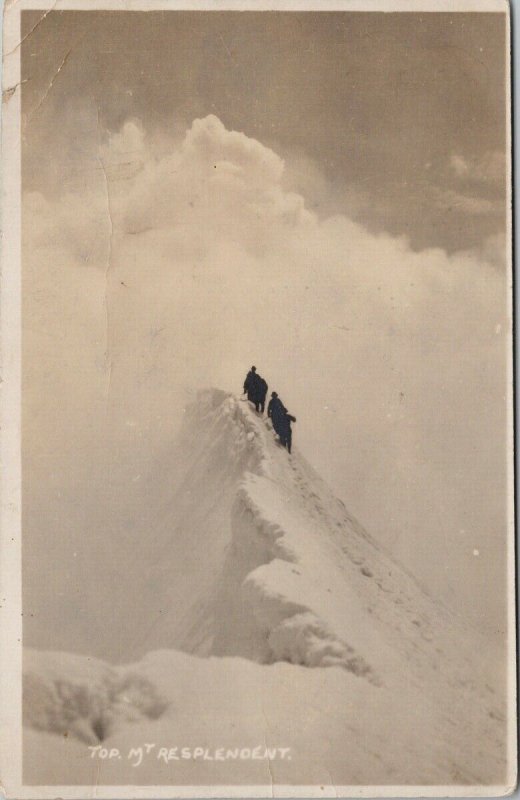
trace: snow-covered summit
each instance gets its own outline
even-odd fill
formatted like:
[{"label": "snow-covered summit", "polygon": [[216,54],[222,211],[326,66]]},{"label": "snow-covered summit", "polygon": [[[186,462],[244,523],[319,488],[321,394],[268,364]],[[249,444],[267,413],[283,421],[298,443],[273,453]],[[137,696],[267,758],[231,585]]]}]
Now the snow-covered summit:
[{"label": "snow-covered summit", "polygon": [[[386,677],[379,673],[378,681],[388,680],[390,663],[400,672],[404,658],[408,669],[439,671],[442,658],[442,640],[452,621],[446,609],[425,594],[411,575],[377,544],[349,513],[295,447],[291,456],[278,443],[269,421],[255,413],[249,403],[215,388],[201,392],[187,411],[176,449],[179,470],[160,542],[161,559],[150,553],[155,584],[158,599],[175,594],[175,599],[157,615],[152,646],[174,646],[196,654],[241,655],[267,664],[280,659],[309,666],[337,664],[376,681],[377,663],[384,660]],[[180,576],[176,565],[185,566]]]},{"label": "snow-covered summit", "polygon": [[[272,783],[324,783],[492,783],[504,781],[505,723],[496,680],[483,658],[486,648],[467,631],[362,529],[295,448],[291,456],[278,443],[269,423],[241,399],[219,390],[206,390],[187,410],[177,444],[162,457],[142,494],[157,506],[154,526],[136,537],[134,551],[119,579],[128,600],[127,623],[115,636],[119,666],[65,654],[32,651],[26,661],[26,701],[27,747],[44,749],[50,764],[65,764],[63,732],[77,743],[104,741],[120,749],[138,739],[192,745],[252,746],[256,741],[292,747],[294,758],[270,766],[246,763],[229,773],[224,765],[183,764],[175,779],[181,783]],[[152,762],[131,777],[131,782],[175,783],[168,767]],[[129,765],[105,763],[105,783],[123,782]],[[93,766],[84,762],[84,783]],[[474,668],[477,652],[482,670]]]}]

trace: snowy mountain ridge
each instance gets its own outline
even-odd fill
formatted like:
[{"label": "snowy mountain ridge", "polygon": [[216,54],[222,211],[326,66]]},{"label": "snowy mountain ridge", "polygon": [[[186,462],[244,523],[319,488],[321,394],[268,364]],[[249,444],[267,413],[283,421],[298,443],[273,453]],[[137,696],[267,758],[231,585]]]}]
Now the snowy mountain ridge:
[{"label": "snowy mountain ridge", "polygon": [[[220,588],[210,599],[217,619],[215,637],[206,653],[241,655],[266,664],[280,659],[309,666],[339,665],[377,681],[375,666],[386,643],[394,648],[397,640],[408,658],[416,659],[421,651],[435,662],[430,613],[448,625],[450,614],[429,598],[407,572],[378,546],[295,449],[291,457],[278,446],[269,422],[255,414],[248,404],[222,392],[211,390],[202,393],[188,414],[188,429],[209,430],[208,442],[202,433],[201,442],[206,452],[215,441],[213,431],[225,432],[227,457],[242,470],[231,507],[231,535],[218,584]],[[393,660],[390,651],[385,658],[386,665]]]},{"label": "snowy mountain ridge", "polygon": [[[84,745],[102,741],[121,748],[140,740],[228,747],[286,745],[294,749],[293,761],[261,766],[244,763],[232,779],[254,784],[274,782],[348,784],[386,782],[461,783],[502,782],[505,767],[503,702],[491,665],[486,664],[484,643],[462,628],[448,611],[422,591],[414,579],[362,529],[295,448],[291,456],[277,444],[269,422],[255,413],[248,403],[220,390],[205,390],[187,410],[178,440],[149,483],[156,488],[162,475],[161,494],[152,495],[157,511],[156,524],[145,536],[135,537],[135,555],[115,590],[127,599],[128,623],[117,632],[118,667],[89,657],[57,652],[27,651],[24,702],[28,764],[40,750],[58,775],[68,771],[68,780],[89,782],[89,775],[100,765],[89,761]],[[216,765],[202,778],[198,765],[187,761],[176,781],[230,783],[230,772]],[[150,783],[173,782],[167,768],[151,763],[130,779]],[[124,764],[104,763],[105,784],[129,780]],[[65,751],[76,756],[74,773],[66,766]]]}]

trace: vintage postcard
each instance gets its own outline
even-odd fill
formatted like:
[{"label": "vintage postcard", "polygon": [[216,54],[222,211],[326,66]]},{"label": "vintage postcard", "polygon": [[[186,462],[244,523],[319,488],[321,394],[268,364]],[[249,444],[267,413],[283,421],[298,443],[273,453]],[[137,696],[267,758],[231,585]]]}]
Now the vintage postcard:
[{"label": "vintage postcard", "polygon": [[473,796],[505,796],[516,787],[510,59],[509,7],[501,0],[239,2],[235,0],[11,0],[4,9],[2,149],[2,413],[0,782],[7,799]]}]

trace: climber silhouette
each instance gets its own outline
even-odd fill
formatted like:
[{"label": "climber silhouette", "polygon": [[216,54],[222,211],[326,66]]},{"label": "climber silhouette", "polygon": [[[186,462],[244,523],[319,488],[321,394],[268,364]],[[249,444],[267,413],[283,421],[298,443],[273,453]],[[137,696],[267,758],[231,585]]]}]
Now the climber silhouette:
[{"label": "climber silhouette", "polygon": [[277,392],[272,392],[267,413],[272,422],[275,433],[279,436],[280,444],[287,448],[288,452],[291,453],[292,441],[292,435],[291,422],[295,422],[296,418],[289,413],[278,396]]},{"label": "climber silhouette", "polygon": [[247,393],[248,400],[255,406],[255,410],[262,413],[264,412],[265,402],[268,386],[266,382],[256,371],[256,367],[253,365],[248,373],[244,382],[244,393]]},{"label": "climber silhouette", "polygon": [[260,410],[263,415],[265,408],[265,402],[267,394],[268,388],[268,384],[262,377],[258,376],[259,378],[259,392]]}]

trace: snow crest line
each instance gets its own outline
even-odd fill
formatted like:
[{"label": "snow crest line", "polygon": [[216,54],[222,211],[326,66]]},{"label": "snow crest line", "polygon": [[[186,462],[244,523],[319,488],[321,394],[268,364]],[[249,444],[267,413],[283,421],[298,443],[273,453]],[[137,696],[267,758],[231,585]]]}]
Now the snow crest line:
[{"label": "snow crest line", "polygon": [[233,435],[237,448],[249,450],[248,466],[239,485],[231,512],[232,538],[224,565],[221,584],[216,603],[216,633],[212,650],[213,655],[238,655],[266,664],[282,661],[307,667],[340,667],[376,685],[382,685],[380,679],[365,658],[350,644],[340,637],[322,616],[306,600],[307,586],[314,579],[302,565],[299,550],[316,539],[317,531],[309,528],[309,521],[298,513],[298,499],[288,478],[293,474],[285,451],[278,452],[268,421],[257,417],[232,396],[223,402],[222,413],[236,426]]},{"label": "snow crest line", "polygon": [[289,537],[283,526],[273,520],[257,500],[259,494],[265,501],[281,490],[272,482],[249,473],[245,478],[237,496],[234,512],[242,524],[234,524],[234,536],[245,538],[242,547],[250,546],[262,555],[257,566],[246,574],[240,588],[239,599],[252,616],[252,628],[263,642],[262,663],[285,661],[307,667],[341,667],[380,686],[380,681],[366,660],[336,634],[327,623],[304,600],[308,577],[300,564],[297,546],[289,542]]}]

